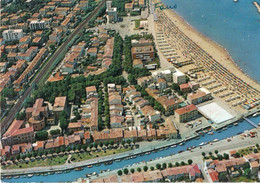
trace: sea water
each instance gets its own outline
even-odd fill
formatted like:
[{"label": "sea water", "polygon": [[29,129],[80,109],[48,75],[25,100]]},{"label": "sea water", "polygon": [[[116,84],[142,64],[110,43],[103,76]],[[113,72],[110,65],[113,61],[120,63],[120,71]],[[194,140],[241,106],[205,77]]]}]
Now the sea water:
[{"label": "sea water", "polygon": [[260,15],[253,3],[254,0],[240,0],[236,3],[232,0],[162,0],[165,5],[172,6],[177,5],[175,11],[187,21],[192,26],[197,30],[222,46],[226,49],[239,67],[252,78],[260,83],[260,73],[259,75],[260,67]]}]

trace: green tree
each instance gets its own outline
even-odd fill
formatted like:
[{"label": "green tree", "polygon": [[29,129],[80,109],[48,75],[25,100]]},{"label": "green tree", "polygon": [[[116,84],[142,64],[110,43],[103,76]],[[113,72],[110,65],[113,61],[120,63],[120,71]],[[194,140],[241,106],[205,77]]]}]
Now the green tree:
[{"label": "green tree", "polygon": [[56,130],[51,130],[50,133],[52,136],[60,134],[60,129],[54,129]]},{"label": "green tree", "polygon": [[182,160],[180,164],[183,166],[185,165],[185,162],[183,161]]},{"label": "green tree", "polygon": [[139,166],[137,169],[138,172],[141,172],[141,168]]},{"label": "green tree", "polygon": [[123,170],[118,170],[117,173],[120,177],[121,176],[123,172],[121,171]]},{"label": "green tree", "polygon": [[143,169],[145,172],[149,169],[148,168],[147,166],[144,166]]},{"label": "green tree", "polygon": [[205,157],[206,153],[204,152],[202,152],[202,156]]},{"label": "green tree", "polygon": [[151,165],[150,170],[153,171],[154,169],[153,165],[152,167]]},{"label": "green tree", "polygon": [[215,154],[217,155],[218,154],[218,150],[215,150]]},{"label": "green tree", "polygon": [[130,171],[132,174],[136,171],[132,168],[131,167]]},{"label": "green tree", "polygon": [[227,182],[227,178],[225,173],[220,173],[219,176],[219,181],[222,182]]},{"label": "green tree", "polygon": [[157,163],[159,164],[156,164],[156,167],[159,171],[161,168],[161,164]]},{"label": "green tree", "polygon": [[166,169],[167,165],[166,163],[163,163],[162,166],[163,169]]},{"label": "green tree", "polygon": [[171,88],[175,91],[180,91],[180,88],[178,84],[174,83],[173,83]]},{"label": "green tree", "polygon": [[171,168],[173,167],[173,164],[172,163],[168,163],[168,167]]},{"label": "green tree", "polygon": [[229,159],[229,154],[224,153],[223,157],[224,155],[224,159],[227,159],[225,160]]},{"label": "green tree", "polygon": [[178,161],[177,163],[176,161],[175,166],[179,166],[180,165]]},{"label": "green tree", "polygon": [[190,165],[194,162],[190,159],[188,161],[189,166]]},{"label": "green tree", "polygon": [[48,132],[46,131],[38,131],[37,133],[36,131],[35,138],[36,140],[41,141],[49,139],[48,138]]},{"label": "green tree", "polygon": [[126,176],[129,172],[129,171],[126,167],[123,171]]},{"label": "green tree", "polygon": [[212,156],[212,152],[209,152],[209,155]]}]

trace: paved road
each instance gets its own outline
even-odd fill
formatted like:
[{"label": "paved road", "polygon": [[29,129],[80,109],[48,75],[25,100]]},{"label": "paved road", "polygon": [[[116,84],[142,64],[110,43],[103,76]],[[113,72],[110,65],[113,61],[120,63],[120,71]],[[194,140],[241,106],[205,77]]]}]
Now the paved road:
[{"label": "paved road", "polygon": [[[204,163],[202,159],[202,152],[204,152],[207,154],[210,152],[214,153],[215,150],[218,150],[220,154],[231,151],[231,150],[243,148],[247,147],[251,145],[256,145],[254,144],[259,143],[260,139],[259,135],[260,135],[259,130],[258,133],[258,137],[254,138],[251,138],[241,139],[240,136],[233,137],[231,142],[226,142],[228,141],[224,140],[217,142],[212,145],[208,145],[204,146],[200,149],[200,148],[193,149],[192,152],[188,151],[186,151],[180,154],[177,154],[152,161],[143,163],[143,162],[127,167],[130,171],[131,168],[137,169],[138,167],[143,168],[145,165],[149,167],[152,166],[156,167],[156,164],[159,163],[161,164],[165,162],[166,163],[173,162],[171,163],[175,164],[175,162],[180,162],[182,161],[187,162],[188,159],[192,159],[194,163],[196,163],[200,166],[201,170],[206,182],[209,182],[209,177],[207,173],[205,170]],[[110,172],[99,174],[99,178],[105,177],[113,174],[117,174],[118,168],[117,170],[113,170]],[[98,178],[94,176],[90,178],[93,179]]]},{"label": "paved road", "polygon": [[[80,32],[83,28],[99,10],[104,4],[105,2],[105,0],[103,0],[92,12],[84,21],[80,23],[76,29],[70,34],[68,38],[56,51],[49,60],[47,64],[45,64],[39,73],[35,76],[34,83],[38,84],[45,75],[47,72],[51,67],[56,58],[64,51],[65,51],[68,44],[74,37],[76,35],[80,33]],[[11,123],[14,119],[17,112],[19,112],[22,107],[23,103],[27,97],[31,94],[32,90],[32,88],[31,86],[27,88],[27,89],[17,102],[9,112],[5,119],[1,122],[1,134],[3,134],[7,129]]]}]

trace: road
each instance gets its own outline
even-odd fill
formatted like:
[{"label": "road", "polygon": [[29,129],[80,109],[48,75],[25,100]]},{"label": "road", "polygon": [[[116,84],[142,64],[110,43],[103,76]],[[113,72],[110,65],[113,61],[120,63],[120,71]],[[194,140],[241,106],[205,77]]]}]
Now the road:
[{"label": "road", "polygon": [[[258,136],[255,138],[249,138],[249,137],[243,140],[239,136],[233,137],[231,142],[226,142],[228,141],[224,140],[217,142],[212,145],[206,145],[201,148],[196,148],[191,151],[193,152],[187,151],[186,151],[180,154],[177,154],[158,159],[148,162],[141,162],[137,164],[130,166],[126,167],[129,169],[134,168],[135,170],[139,167],[142,169],[145,165],[149,167],[151,166],[156,167],[157,163],[161,164],[165,162],[167,165],[170,161],[173,165],[176,162],[180,162],[182,161],[187,162],[188,159],[192,159],[194,163],[198,164],[201,170],[203,175],[206,182],[210,181],[208,174],[205,170],[204,164],[201,153],[204,152],[207,154],[210,152],[214,153],[215,150],[218,150],[220,154],[227,153],[232,150],[244,148],[249,146],[254,145],[260,141],[259,136],[260,135],[258,130]],[[93,176],[89,178],[93,179],[98,178],[102,178],[110,175],[117,174],[118,169],[114,170],[110,171],[112,172],[107,172],[100,174],[99,173],[99,177]]]},{"label": "road", "polygon": [[[99,10],[104,4],[105,2],[105,0],[103,0],[91,13],[84,21],[80,23],[76,29],[71,33],[67,39],[56,51],[48,61],[48,63],[43,66],[43,67],[38,73],[35,77],[34,82],[37,85],[46,74],[47,72],[51,67],[56,58],[65,50],[68,44],[74,37],[75,36],[81,32],[84,27]],[[23,105],[23,103],[27,97],[31,94],[32,90],[32,88],[30,85],[18,101],[9,112],[2,122],[1,123],[1,136],[5,132],[11,123],[15,118],[15,115],[19,112]]]}]

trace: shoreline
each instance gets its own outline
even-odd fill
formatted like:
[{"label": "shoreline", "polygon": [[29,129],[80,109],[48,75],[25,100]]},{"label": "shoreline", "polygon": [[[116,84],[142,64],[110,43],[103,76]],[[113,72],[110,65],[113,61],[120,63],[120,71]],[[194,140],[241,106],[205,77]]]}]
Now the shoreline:
[{"label": "shoreline", "polygon": [[[208,37],[200,32],[186,21],[180,14],[174,10],[168,9],[162,11],[166,12],[165,13],[172,21],[182,32],[210,55],[218,62],[230,71],[230,72],[258,90],[259,92],[260,90],[260,86],[259,82],[254,79],[245,72],[235,61],[231,56],[227,49],[220,44],[213,40]],[[160,2],[164,4],[165,5],[161,0],[156,0],[153,2]]]}]

